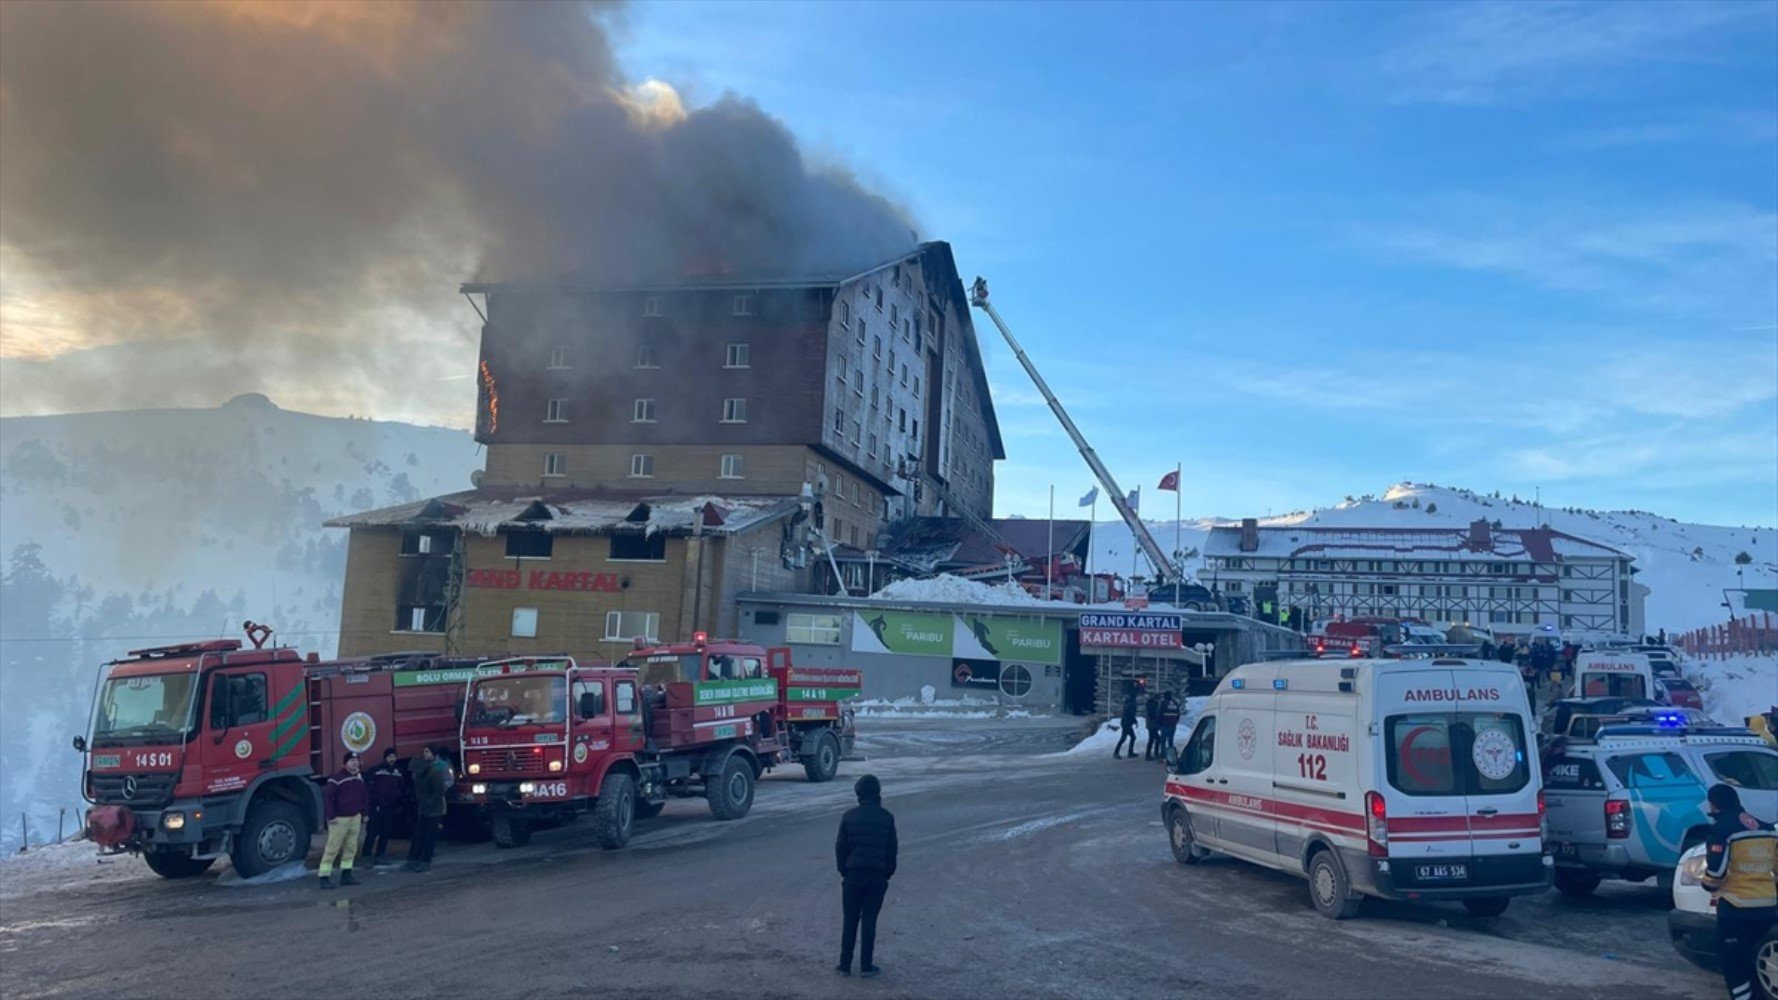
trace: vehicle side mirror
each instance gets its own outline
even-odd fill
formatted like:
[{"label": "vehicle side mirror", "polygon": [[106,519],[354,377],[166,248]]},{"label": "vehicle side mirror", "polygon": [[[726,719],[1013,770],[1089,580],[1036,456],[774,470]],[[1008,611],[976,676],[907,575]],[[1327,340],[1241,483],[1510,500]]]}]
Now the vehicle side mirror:
[{"label": "vehicle side mirror", "polygon": [[87,743],[83,735],[77,735],[73,737],[72,743],[73,747],[76,751],[84,753],[87,749]]},{"label": "vehicle side mirror", "polygon": [[597,692],[588,691],[581,694],[578,700],[578,715],[582,718],[594,718],[600,714],[600,699]]}]

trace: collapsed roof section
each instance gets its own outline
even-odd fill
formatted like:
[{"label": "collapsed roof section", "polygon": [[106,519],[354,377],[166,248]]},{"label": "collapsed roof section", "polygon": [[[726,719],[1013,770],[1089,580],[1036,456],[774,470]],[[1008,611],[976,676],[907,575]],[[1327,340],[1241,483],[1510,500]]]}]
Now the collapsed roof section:
[{"label": "collapsed roof section", "polygon": [[493,536],[508,528],[568,534],[602,534],[617,531],[638,531],[676,535],[731,535],[744,533],[797,512],[802,504],[797,498],[778,496],[647,495],[593,490],[567,490],[544,492],[519,488],[484,488],[333,518],[324,523],[329,527],[358,528],[453,528],[463,533]]}]

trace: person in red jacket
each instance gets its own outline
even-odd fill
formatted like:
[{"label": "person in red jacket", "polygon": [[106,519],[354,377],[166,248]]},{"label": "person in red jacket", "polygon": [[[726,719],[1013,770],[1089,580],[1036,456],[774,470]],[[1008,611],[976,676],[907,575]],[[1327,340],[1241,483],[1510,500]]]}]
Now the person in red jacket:
[{"label": "person in red jacket", "polygon": [[400,765],[397,751],[392,747],[384,751],[381,765],[371,770],[367,776],[370,794],[370,809],[362,854],[369,859],[374,868],[386,863],[386,855],[395,819],[407,800],[405,773]]},{"label": "person in red jacket", "polygon": [[333,889],[331,875],[337,857],[339,861],[341,885],[358,884],[352,870],[370,801],[369,790],[360,773],[361,765],[357,753],[348,753],[342,769],[329,778],[323,790],[327,835],[326,844],[319,868],[320,888]]}]

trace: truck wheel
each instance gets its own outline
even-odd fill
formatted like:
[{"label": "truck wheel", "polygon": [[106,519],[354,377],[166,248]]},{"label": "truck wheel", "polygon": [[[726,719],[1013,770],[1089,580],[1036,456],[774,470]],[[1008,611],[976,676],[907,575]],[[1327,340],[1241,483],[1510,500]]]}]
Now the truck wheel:
[{"label": "truck wheel", "polygon": [[170,852],[145,852],[142,858],[150,869],[163,878],[174,879],[193,877],[207,871],[214,863],[215,858],[195,859],[187,855]]},{"label": "truck wheel", "polygon": [[274,799],[262,801],[250,807],[245,824],[230,856],[233,867],[244,878],[252,878],[292,861],[301,861],[306,858],[310,845],[311,832],[304,811],[292,803]]},{"label": "truck wheel", "polygon": [[660,815],[666,804],[664,800],[660,802],[649,802],[638,798],[635,804],[634,813],[636,819],[651,819]]},{"label": "truck wheel", "polygon": [[608,850],[620,849],[629,842],[635,816],[636,798],[634,781],[628,774],[612,773],[605,776],[593,813],[593,827],[595,839],[601,848]]},{"label": "truck wheel", "polygon": [[1309,875],[1312,902],[1315,908],[1322,916],[1336,920],[1347,919],[1356,915],[1363,899],[1351,893],[1349,880],[1342,867],[1330,850],[1322,850],[1316,853],[1310,864]]},{"label": "truck wheel", "polygon": [[1209,851],[1196,844],[1194,835],[1191,830],[1189,817],[1183,808],[1175,808],[1169,814],[1167,823],[1170,842],[1175,859],[1178,863],[1187,865],[1199,863],[1209,856]]},{"label": "truck wheel", "polygon": [[728,758],[721,773],[713,779],[706,778],[706,795],[712,815],[719,820],[734,820],[744,817],[750,810],[754,795],[754,773],[750,762],[741,754],[734,754]]},{"label": "truck wheel", "polygon": [[807,780],[813,783],[829,782],[836,776],[839,768],[840,756],[838,742],[831,733],[823,733],[818,739],[814,754],[803,760]]},{"label": "truck wheel", "polygon": [[492,839],[496,846],[503,849],[522,847],[529,843],[533,829],[527,819],[505,812],[498,812],[493,815],[491,822]]},{"label": "truck wheel", "polygon": [[1469,899],[1463,900],[1463,905],[1470,915],[1478,917],[1495,917],[1501,915],[1508,909],[1510,902],[1510,897],[1488,897],[1490,898]]},{"label": "truck wheel", "polygon": [[1576,871],[1558,868],[1554,874],[1554,887],[1564,895],[1575,898],[1585,897],[1593,893],[1602,882],[1602,876],[1584,871]]}]

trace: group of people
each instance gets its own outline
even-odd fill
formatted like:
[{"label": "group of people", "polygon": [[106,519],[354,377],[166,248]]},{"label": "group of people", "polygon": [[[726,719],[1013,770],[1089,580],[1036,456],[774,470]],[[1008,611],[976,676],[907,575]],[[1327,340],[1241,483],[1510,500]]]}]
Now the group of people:
[{"label": "group of people", "polygon": [[[1174,692],[1169,690],[1165,692],[1151,692],[1142,704],[1142,715],[1148,735],[1143,759],[1167,761],[1174,753],[1176,732],[1182,713],[1182,702]],[[1114,759],[1122,757],[1125,739],[1129,742],[1128,759],[1134,760],[1136,741],[1135,730],[1138,708],[1138,692],[1134,686],[1126,690],[1120,717],[1121,732],[1114,750]]]},{"label": "group of people", "polygon": [[1532,640],[1521,637],[1516,639],[1504,638],[1497,644],[1485,638],[1480,645],[1479,657],[1517,666],[1524,681],[1533,712],[1537,711],[1538,691],[1552,683],[1558,666],[1567,674],[1572,674],[1581,647],[1569,641],[1558,648],[1550,638],[1539,638]]},{"label": "group of people", "polygon": [[348,752],[341,769],[327,779],[323,792],[326,843],[318,870],[320,888],[331,890],[336,862],[339,870],[339,885],[358,884],[352,867],[362,853],[374,868],[386,864],[389,845],[397,819],[411,804],[416,818],[405,869],[419,874],[430,870],[439,831],[447,809],[447,794],[455,779],[448,759],[435,747],[425,746],[404,771],[395,748],[385,750],[380,764],[364,775],[359,754]]}]

